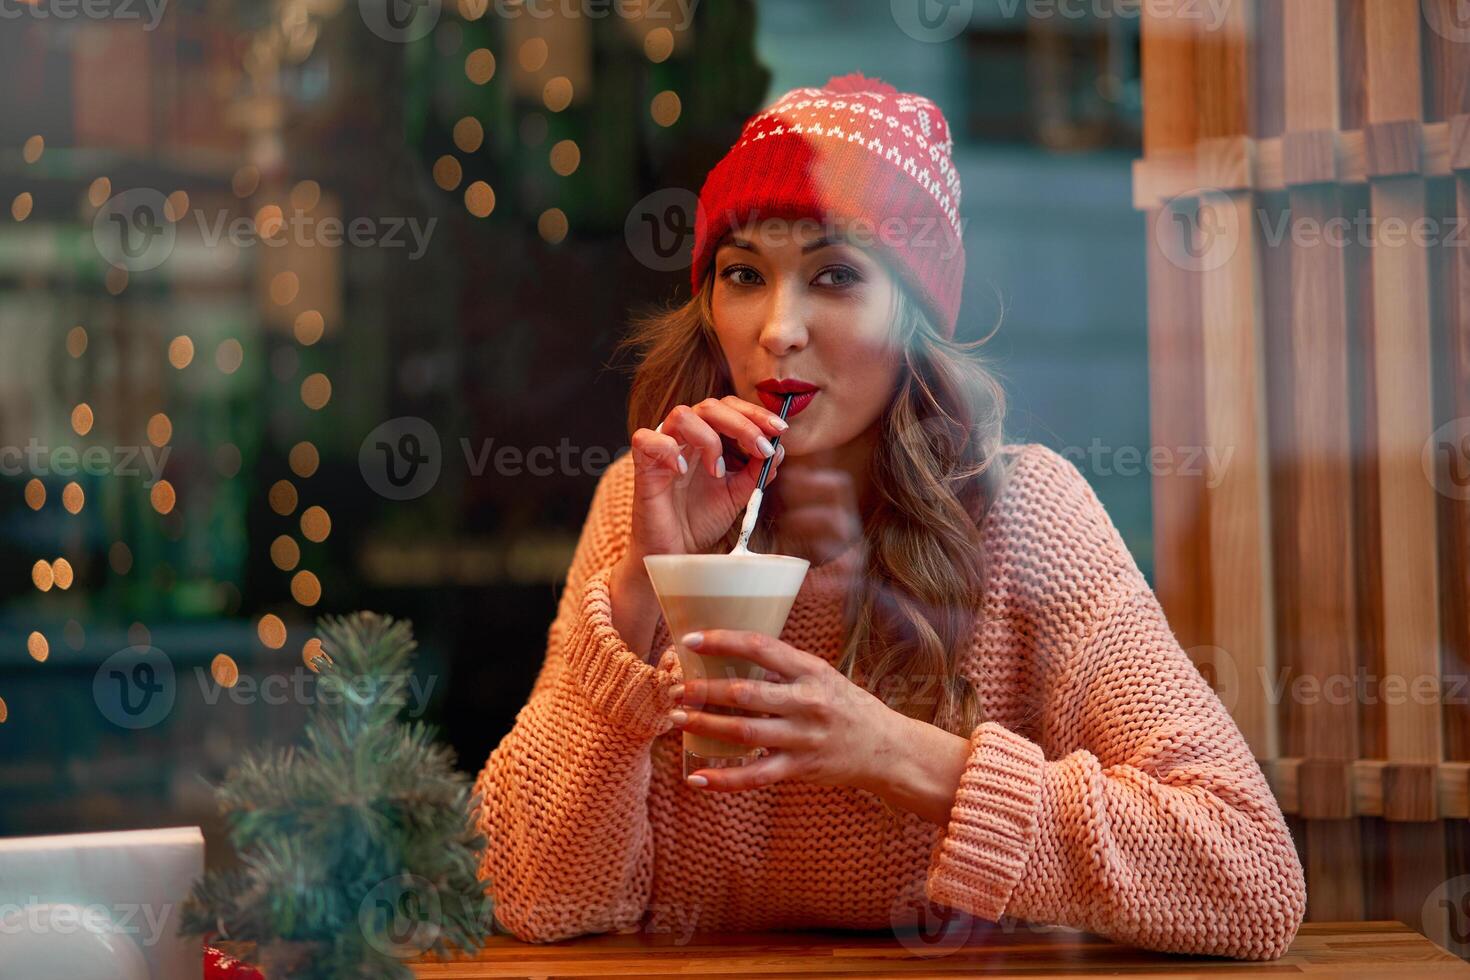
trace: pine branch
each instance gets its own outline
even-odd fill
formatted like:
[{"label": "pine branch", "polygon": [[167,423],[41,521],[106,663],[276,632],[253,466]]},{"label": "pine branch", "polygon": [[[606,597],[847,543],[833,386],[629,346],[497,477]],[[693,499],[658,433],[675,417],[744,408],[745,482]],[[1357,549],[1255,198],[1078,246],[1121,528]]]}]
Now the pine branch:
[{"label": "pine branch", "polygon": [[369,613],[322,619],[319,630],[325,656],[316,661],[319,694],[301,746],[249,755],[228,773],[216,793],[243,868],[209,875],[197,883],[183,911],[181,933],[260,943],[261,956],[296,956],[302,963],[290,975],[323,980],[410,977],[402,959],[431,949],[444,952],[446,942],[467,950],[478,947],[494,929],[486,882],[478,878],[478,856],[485,839],[473,825],[474,804],[468,778],[455,768],[453,751],[436,742],[433,727],[399,720],[415,644],[409,624]]}]

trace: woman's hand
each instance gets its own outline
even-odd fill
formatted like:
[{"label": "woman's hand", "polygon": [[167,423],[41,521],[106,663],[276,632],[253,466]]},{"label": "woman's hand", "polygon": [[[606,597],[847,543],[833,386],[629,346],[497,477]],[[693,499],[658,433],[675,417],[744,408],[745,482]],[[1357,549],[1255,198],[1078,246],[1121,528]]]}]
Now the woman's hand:
[{"label": "woman's hand", "polygon": [[[772,439],[785,431],[789,424],[764,407],[730,396],[674,407],[656,430],[644,428],[635,432],[630,443],[636,471],[629,557],[638,560],[647,555],[700,553],[726,534],[747,503],[766,458],[776,455],[768,481],[773,478],[784,453],[772,449]],[[748,462],[737,471],[727,472],[721,436],[730,438],[749,456]]]},{"label": "woman's hand", "polygon": [[[769,636],[751,631],[709,630],[685,636],[684,644],[702,654],[739,656],[761,666],[777,680],[685,679],[680,703],[687,720],[673,716],[677,728],[741,744],[762,747],[767,753],[758,761],[741,767],[699,770],[708,791],[746,790],[789,779],[827,786],[854,786],[867,789],[884,785],[886,770],[897,762],[895,752],[909,719],[854,683],[826,661]],[[697,709],[709,703],[775,716],[767,718],[715,714]]]},{"label": "woman's hand", "polygon": [[[656,653],[651,647],[659,611],[642,559],[647,555],[701,553],[725,534],[745,507],[772,447],[772,439],[789,428],[785,421],[762,406],[731,396],[720,399],[710,398],[693,406],[676,406],[656,429],[641,428],[633,434],[634,494],[629,548],[613,569],[609,584],[613,624],[629,648],[650,664]],[[727,472],[721,436],[731,438],[750,458],[739,471]],[[767,481],[774,479],[785,451],[777,449]]]}]

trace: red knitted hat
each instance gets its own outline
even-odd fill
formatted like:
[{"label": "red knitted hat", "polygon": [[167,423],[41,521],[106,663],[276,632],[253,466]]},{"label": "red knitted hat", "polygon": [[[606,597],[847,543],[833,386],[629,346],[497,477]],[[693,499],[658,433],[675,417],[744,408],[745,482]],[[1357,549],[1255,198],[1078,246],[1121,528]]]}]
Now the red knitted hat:
[{"label": "red knitted hat", "polygon": [[690,282],[697,292],[725,232],[770,218],[814,219],[879,254],[924,305],[940,331],[953,337],[958,317],[965,265],[959,210],[961,187],[951,160],[952,141],[947,120],[930,99],[902,92],[883,82],[857,73],[831,78],[823,88],[795,88],[746,122],[739,140],[709,173],[700,193]]}]

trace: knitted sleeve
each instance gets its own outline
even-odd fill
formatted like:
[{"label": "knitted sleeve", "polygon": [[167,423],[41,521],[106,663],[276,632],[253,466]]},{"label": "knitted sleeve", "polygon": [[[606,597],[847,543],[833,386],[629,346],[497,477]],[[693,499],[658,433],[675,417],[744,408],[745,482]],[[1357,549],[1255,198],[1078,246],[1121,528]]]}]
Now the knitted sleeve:
[{"label": "knitted sleeve", "polygon": [[655,668],[624,645],[611,622],[607,574],[626,548],[632,487],[632,461],[623,456],[602,477],[572,561],[543,662],[529,698],[509,732],[490,755],[474,786],[480,795],[475,823],[488,840],[479,871],[490,883],[496,918],[522,941],[545,942],[637,924],[647,905],[652,880],[653,844],[647,810],[652,740],[669,727],[672,656]]},{"label": "knitted sleeve", "polygon": [[1059,575],[1066,601],[1051,604],[1035,649],[1042,700],[1037,743],[988,720],[970,738],[970,755],[949,821],[933,852],[928,881],[930,899],[986,919],[1013,918],[1080,928],[1127,944],[1161,951],[1271,960],[1285,952],[1305,914],[1304,872],[1284,818],[1238,726],[1174,637],[1159,603],[1084,478],[1070,463],[1048,450],[1031,472],[1039,507],[1061,516],[1070,538],[1039,541],[1022,551],[1045,558],[1027,574],[1039,581]]}]

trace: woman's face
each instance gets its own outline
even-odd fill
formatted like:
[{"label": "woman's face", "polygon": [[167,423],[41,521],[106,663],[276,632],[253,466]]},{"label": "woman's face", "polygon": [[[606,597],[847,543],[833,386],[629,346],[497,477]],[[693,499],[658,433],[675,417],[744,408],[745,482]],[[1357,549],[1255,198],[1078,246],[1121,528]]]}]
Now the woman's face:
[{"label": "woman's face", "polygon": [[847,446],[876,423],[892,398],[902,360],[892,318],[896,284],[884,265],[863,247],[825,238],[818,222],[769,219],[757,228],[748,227],[726,235],[715,255],[712,301],[714,326],[737,396],[779,412],[785,391],[799,391],[788,417],[792,427],[780,440],[791,457],[829,452]]}]

